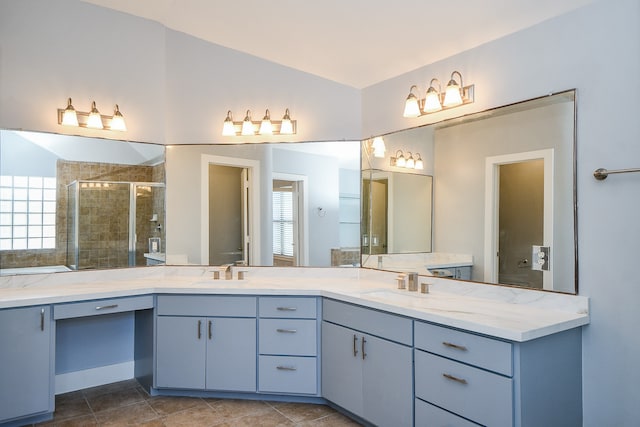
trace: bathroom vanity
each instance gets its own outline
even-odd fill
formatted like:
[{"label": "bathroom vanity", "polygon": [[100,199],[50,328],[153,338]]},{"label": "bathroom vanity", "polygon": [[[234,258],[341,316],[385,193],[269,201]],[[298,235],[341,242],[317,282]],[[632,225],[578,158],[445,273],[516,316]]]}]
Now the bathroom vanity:
[{"label": "bathroom vanity", "polygon": [[363,269],[303,269],[249,268],[244,280],[214,280],[208,267],[158,267],[121,270],[2,278],[0,290],[0,339],[18,344],[0,348],[0,425],[21,425],[52,417],[56,385],[63,376],[56,372],[54,359],[65,343],[56,338],[56,331],[67,322],[81,322],[133,312],[132,366],[129,378],[134,376],[153,394],[186,395],[330,403],[361,422],[383,425],[581,426],[581,327],[589,322],[587,298],[424,277],[431,285],[429,294],[395,290],[393,273]]}]

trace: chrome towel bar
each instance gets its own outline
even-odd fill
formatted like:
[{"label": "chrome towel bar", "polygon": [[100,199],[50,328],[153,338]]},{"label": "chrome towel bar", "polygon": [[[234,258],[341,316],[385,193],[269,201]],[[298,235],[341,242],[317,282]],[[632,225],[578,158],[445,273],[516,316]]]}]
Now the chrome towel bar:
[{"label": "chrome towel bar", "polygon": [[593,176],[598,180],[603,180],[607,178],[609,174],[629,173],[634,172],[640,172],[640,168],[623,169],[615,170],[609,170],[602,168],[600,168],[595,170]]}]

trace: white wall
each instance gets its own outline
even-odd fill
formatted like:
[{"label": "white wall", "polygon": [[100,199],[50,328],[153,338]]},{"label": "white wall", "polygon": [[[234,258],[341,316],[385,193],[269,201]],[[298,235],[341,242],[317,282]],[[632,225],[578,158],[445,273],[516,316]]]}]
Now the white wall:
[{"label": "white wall", "polygon": [[[640,97],[640,4],[637,0],[612,0],[598,2],[569,14],[368,88],[363,91],[363,136],[376,135],[453,115],[477,111],[571,88],[577,88],[578,120],[577,124],[578,146],[577,173],[579,257],[579,293],[591,298],[591,323],[583,331],[583,409],[585,426],[636,426],[640,416],[639,398],[640,369],[635,368],[640,358],[640,342],[638,338],[640,286],[636,260],[640,238],[640,174],[610,176],[605,182],[597,182],[592,175],[593,170],[602,166],[610,169],[640,167],[640,111],[637,101]],[[403,104],[411,84],[424,84],[434,77],[445,79],[455,68],[462,73],[467,84],[476,83],[476,100],[474,104],[419,119],[402,118]],[[624,96],[615,95],[620,87]]]},{"label": "white wall", "polygon": [[[274,140],[307,141],[359,139],[361,122],[361,99],[359,90],[200,40],[166,28],[157,23],[75,0],[1,0],[0,5],[0,128],[21,129],[160,143],[200,143]],[[263,138],[258,136],[242,138],[220,136],[227,110],[233,110],[235,120],[242,120],[247,109],[252,110],[255,121],[261,119],[268,107],[274,120],[279,120],[287,107],[298,124],[298,134],[293,136]],[[111,115],[117,102],[127,122],[128,132],[98,131],[57,125],[57,108],[64,108],[70,96],[77,110],[88,112],[92,99],[103,114]]]}]

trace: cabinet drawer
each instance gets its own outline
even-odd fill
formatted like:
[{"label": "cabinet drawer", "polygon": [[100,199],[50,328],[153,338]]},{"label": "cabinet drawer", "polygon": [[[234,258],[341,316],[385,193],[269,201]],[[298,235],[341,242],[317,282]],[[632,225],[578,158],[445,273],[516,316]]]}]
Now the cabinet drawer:
[{"label": "cabinet drawer", "polygon": [[142,296],[96,300],[73,303],[59,304],[54,305],[53,311],[54,315],[54,319],[63,319],[90,316],[115,313],[153,308],[153,295],[145,295]]},{"label": "cabinet drawer", "polygon": [[383,338],[407,345],[412,345],[413,341],[412,332],[412,320],[407,318],[355,305],[348,304],[328,299],[323,299],[323,319],[327,321]]},{"label": "cabinet drawer", "polygon": [[256,317],[256,297],[240,296],[194,295],[161,295],[157,297],[157,315],[205,316],[232,317]]},{"label": "cabinet drawer", "polygon": [[415,395],[419,398],[483,425],[499,427],[512,426],[513,414],[512,379],[466,365],[415,349]]},{"label": "cabinet drawer", "polygon": [[298,319],[259,319],[259,350],[260,354],[284,355],[309,356],[316,356],[317,352],[317,325],[316,320]]},{"label": "cabinet drawer", "polygon": [[415,425],[418,426],[443,427],[477,427],[478,424],[469,421],[430,404],[419,399],[415,399]]},{"label": "cabinet drawer", "polygon": [[307,394],[317,394],[317,359],[314,357],[297,357],[275,356],[259,356],[259,392],[265,392]]},{"label": "cabinet drawer", "polygon": [[509,376],[512,376],[512,344],[505,342],[430,324],[421,322],[415,322],[415,347],[426,351]]},{"label": "cabinet drawer", "polygon": [[303,318],[314,319],[318,316],[316,307],[317,303],[316,298],[302,297],[261,297],[259,300],[259,316],[266,318]]}]

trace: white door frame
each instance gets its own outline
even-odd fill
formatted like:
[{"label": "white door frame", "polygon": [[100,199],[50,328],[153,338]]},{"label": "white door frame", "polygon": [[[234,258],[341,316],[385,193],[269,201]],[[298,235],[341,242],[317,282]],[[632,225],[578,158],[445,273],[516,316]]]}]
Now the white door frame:
[{"label": "white door frame", "polygon": [[248,172],[249,196],[250,201],[248,210],[249,216],[248,221],[250,229],[249,238],[249,245],[250,249],[249,258],[253,264],[258,265],[260,262],[260,189],[260,162],[255,160],[212,155],[206,154],[201,154],[201,161],[201,265],[209,265],[209,164],[246,168]]},{"label": "white door frame", "polygon": [[301,187],[298,192],[299,199],[298,206],[298,241],[295,246],[297,262],[297,266],[308,266],[309,262],[309,220],[308,197],[308,177],[305,175],[292,174],[288,173],[272,172],[272,180],[279,180],[292,181],[301,183]]},{"label": "white door frame", "polygon": [[[551,247],[551,256],[553,260],[553,185],[554,153],[553,149],[540,150],[496,156],[486,158],[485,169],[485,215],[484,282],[497,283],[498,275],[498,245],[499,179],[499,166],[501,165],[533,160],[542,159],[544,163],[544,205],[543,246]],[[543,290],[553,290],[553,263],[551,263],[551,269],[543,272]]]}]

